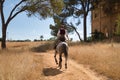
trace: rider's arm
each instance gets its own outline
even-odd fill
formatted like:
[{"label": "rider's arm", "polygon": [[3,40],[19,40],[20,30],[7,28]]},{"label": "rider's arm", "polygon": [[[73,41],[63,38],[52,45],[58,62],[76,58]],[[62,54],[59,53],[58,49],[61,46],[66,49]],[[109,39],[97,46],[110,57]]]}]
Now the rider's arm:
[{"label": "rider's arm", "polygon": [[57,37],[61,36],[60,35],[60,30],[58,30]]},{"label": "rider's arm", "polygon": [[66,35],[65,33],[65,35],[67,38],[68,41],[69,39],[67,30],[65,30]]}]

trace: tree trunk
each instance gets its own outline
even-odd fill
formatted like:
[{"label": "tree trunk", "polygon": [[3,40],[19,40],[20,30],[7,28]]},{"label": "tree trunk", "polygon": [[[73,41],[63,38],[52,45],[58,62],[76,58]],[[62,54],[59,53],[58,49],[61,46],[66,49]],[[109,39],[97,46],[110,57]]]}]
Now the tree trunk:
[{"label": "tree trunk", "polygon": [[72,27],[75,31],[78,36],[80,41],[82,41],[81,37],[80,36],[80,35],[76,29],[77,28]]},{"label": "tree trunk", "polygon": [[6,25],[4,23],[2,26],[2,41],[1,45],[2,49],[5,49],[6,47]]},{"label": "tree trunk", "polygon": [[87,19],[86,21],[87,16],[88,15],[84,14],[84,19],[83,23],[84,29],[84,40],[86,43],[87,39],[87,29],[86,31],[87,27],[86,29],[86,23]]},{"label": "tree trunk", "polygon": [[74,31],[76,32],[78,36],[80,41],[82,41],[82,40],[79,33],[78,34],[77,30]]}]

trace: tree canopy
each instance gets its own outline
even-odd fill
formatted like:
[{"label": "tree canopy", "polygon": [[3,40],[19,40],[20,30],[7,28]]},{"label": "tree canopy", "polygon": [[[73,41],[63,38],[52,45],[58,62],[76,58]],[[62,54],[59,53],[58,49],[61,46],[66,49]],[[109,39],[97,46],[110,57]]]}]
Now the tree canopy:
[{"label": "tree canopy", "polygon": [[[1,46],[2,48],[6,48],[6,33],[8,26],[9,23],[19,14],[23,12],[27,12],[27,15],[30,16],[34,15],[35,16],[39,17],[40,19],[44,19],[53,15],[53,11],[51,6],[53,5],[51,2],[52,0],[17,0],[17,2],[13,7],[9,13],[7,13],[8,15],[8,17],[6,17],[4,11],[4,7],[7,7],[3,4],[8,0],[0,0],[0,14],[2,26],[2,41]],[[54,0],[55,1],[57,0]]]},{"label": "tree canopy", "polygon": [[[83,29],[84,35],[83,35],[84,37],[84,41],[87,41],[87,17],[89,12],[98,4],[98,0],[64,0],[64,2],[66,6],[65,7],[65,11],[68,11],[60,16],[67,16],[65,17],[70,16],[72,16],[76,18],[80,18],[81,15],[83,18]],[[81,23],[79,21],[81,20],[78,20],[78,23]]]}]

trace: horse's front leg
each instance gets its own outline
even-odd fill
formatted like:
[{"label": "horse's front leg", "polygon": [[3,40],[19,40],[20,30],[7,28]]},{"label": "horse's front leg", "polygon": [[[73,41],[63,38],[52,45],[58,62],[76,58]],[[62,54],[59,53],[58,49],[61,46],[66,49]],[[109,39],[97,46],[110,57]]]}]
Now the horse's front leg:
[{"label": "horse's front leg", "polygon": [[54,59],[55,59],[56,64],[58,64],[57,57],[56,59],[57,51],[55,51]]}]

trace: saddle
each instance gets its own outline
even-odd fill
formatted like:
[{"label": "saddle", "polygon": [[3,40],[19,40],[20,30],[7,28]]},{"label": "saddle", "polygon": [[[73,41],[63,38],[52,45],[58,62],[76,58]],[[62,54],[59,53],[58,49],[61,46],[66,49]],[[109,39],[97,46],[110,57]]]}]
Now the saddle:
[{"label": "saddle", "polygon": [[61,42],[65,42],[65,38],[64,35],[61,35],[61,37],[59,37],[59,39]]},{"label": "saddle", "polygon": [[54,47],[55,50],[57,46],[60,42],[66,42],[66,40],[63,34],[61,37],[60,36],[55,46]]}]

